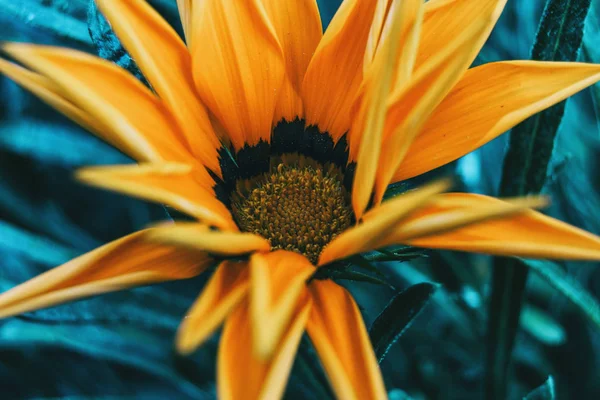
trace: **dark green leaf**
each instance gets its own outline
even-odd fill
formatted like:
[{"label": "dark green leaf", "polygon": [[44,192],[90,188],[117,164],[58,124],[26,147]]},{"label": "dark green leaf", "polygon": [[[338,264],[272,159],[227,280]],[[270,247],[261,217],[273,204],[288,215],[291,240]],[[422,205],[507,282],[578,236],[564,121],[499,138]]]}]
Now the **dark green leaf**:
[{"label": "dark green leaf", "polygon": [[[134,60],[130,56],[112,30],[110,26],[104,17],[99,11],[94,1],[90,1],[88,13],[88,20],[89,32],[93,43],[99,56],[113,62],[126,69],[143,82],[149,86]],[[175,0],[150,0],[149,2],[178,32],[182,36],[182,30],[178,15],[177,6]]]},{"label": "dark green leaf", "polygon": [[[545,180],[556,134],[564,113],[565,101],[554,106],[528,119],[513,129],[511,133],[509,147],[504,162],[504,170],[501,186],[501,194],[507,196],[515,196],[530,193],[537,193],[541,190]],[[584,24],[590,6],[591,0],[548,0],[531,55],[532,60],[551,61],[576,61],[582,44]]]},{"label": "dark green leaf", "polygon": [[[506,399],[511,352],[513,348],[526,285],[528,269],[517,260],[505,258],[495,258],[494,263],[488,329],[488,353],[486,369],[486,392],[489,399]],[[539,193],[545,182],[557,132],[564,113],[565,101],[528,119],[513,129],[510,136],[508,149],[504,160],[500,191],[500,196],[519,196],[531,193]],[[533,60],[554,61],[576,61],[582,44],[584,23],[592,0],[548,0],[545,7],[531,55]]]},{"label": "dark green leaf", "polygon": [[487,335],[488,346],[487,369],[488,378],[487,385],[488,393],[491,399],[506,399],[505,394],[512,351],[517,331],[526,284],[527,268],[515,260],[504,258],[495,258],[492,279],[492,292],[489,309],[489,319]]},{"label": "dark green leaf", "polygon": [[0,147],[35,160],[65,167],[102,164],[123,164],[128,162],[127,158],[102,141],[90,134],[70,124],[65,125],[34,119],[21,118],[15,121],[5,122],[0,126]]},{"label": "dark green leaf", "polygon": [[369,330],[371,341],[378,360],[381,363],[391,347],[400,337],[411,324],[428,302],[439,286],[431,283],[421,283],[412,286],[395,296],[376,319]]},{"label": "dark green leaf", "polygon": [[115,63],[128,71],[147,85],[148,84],[135,62],[127,52],[119,40],[113,32],[108,22],[98,9],[94,1],[90,1],[88,15],[88,20],[89,34],[96,49],[97,54],[101,57]]},{"label": "dark green leaf", "polygon": [[550,315],[543,310],[540,309],[531,305],[525,305],[522,311],[520,321],[520,325],[523,330],[527,332],[540,342],[548,346],[558,346],[564,344],[566,340],[566,334],[564,328]]},{"label": "dark green leaf", "polygon": [[286,399],[295,399],[316,398],[326,400],[335,398],[327,378],[324,373],[323,369],[319,367],[320,362],[318,356],[307,335],[305,334],[301,341],[296,357],[284,397]]},{"label": "dark green leaf", "polygon": [[386,200],[395,197],[404,193],[411,189],[415,189],[415,186],[409,182],[405,181],[400,181],[402,182],[397,182],[390,185],[386,190],[384,194],[384,200]]},{"label": "dark green leaf", "polygon": [[61,264],[79,255],[78,251],[63,245],[43,236],[36,235],[0,220],[0,254],[7,254],[7,252],[13,252],[25,254],[33,261],[51,267]]},{"label": "dark green leaf", "polygon": [[375,265],[370,262],[376,260],[367,260],[364,256],[360,255],[356,255],[348,259],[348,261],[357,266],[373,273],[377,275],[379,278],[384,279],[386,278],[385,274]]},{"label": "dark green leaf", "polygon": [[386,286],[392,289],[396,289],[386,281],[380,278],[366,274],[361,272],[350,270],[345,271],[339,271],[332,274],[331,278],[337,280],[347,280],[357,282],[362,282],[375,284],[379,285]]},{"label": "dark green leaf", "polygon": [[575,305],[580,312],[600,328],[600,305],[593,295],[583,288],[578,281],[568,274],[558,265],[549,261],[531,260],[522,260],[526,265],[546,281]]},{"label": "dark green leaf", "polygon": [[524,400],[554,400],[558,397],[556,397],[555,385],[553,377],[549,376],[545,383],[539,387],[534,390],[524,397]]},{"label": "dark green leaf", "polygon": [[385,249],[381,249],[361,255],[362,258],[369,262],[388,262],[392,261],[401,262],[409,261],[421,257],[426,257],[426,254],[424,250],[408,246],[397,246],[393,247],[389,247]]}]

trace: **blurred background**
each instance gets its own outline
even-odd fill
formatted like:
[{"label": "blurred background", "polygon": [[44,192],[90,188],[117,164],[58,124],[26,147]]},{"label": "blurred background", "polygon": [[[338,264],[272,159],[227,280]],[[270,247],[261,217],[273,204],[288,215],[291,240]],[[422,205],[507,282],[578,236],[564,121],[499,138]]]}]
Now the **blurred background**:
[{"label": "blurred background", "polygon": [[[190,358],[177,357],[172,347],[176,327],[208,278],[204,277],[121,292],[0,321],[0,392],[3,398],[129,398],[210,399],[215,397],[215,375],[216,337]],[[82,186],[73,180],[73,171],[82,166],[126,163],[127,158],[26,93],[4,76],[0,76],[0,292],[76,256],[167,216],[162,207]],[[381,365],[391,399],[478,399],[483,397],[485,338],[488,312],[490,258],[451,252],[428,252],[411,261],[378,263],[393,288],[366,282],[342,282],[355,294],[369,326],[397,291],[419,282],[439,282],[443,286],[390,350]],[[600,399],[600,332],[569,301],[536,275],[530,276],[516,344],[509,398],[521,398],[553,375],[558,399]],[[544,192],[553,198],[548,214],[600,235],[600,86],[596,85],[569,100],[560,126]],[[0,0],[0,41],[23,41],[72,47],[114,59],[119,45],[106,40],[111,32],[89,0]],[[545,0],[509,0],[506,10],[476,63],[530,58]],[[432,175],[455,172],[462,190],[497,195],[508,136],[504,136]],[[286,398],[327,398],[332,396],[308,340],[304,337],[286,394]],[[600,1],[594,0],[585,23],[583,45],[579,60],[600,63]],[[561,263],[561,267],[595,297],[600,297],[600,269],[593,263]],[[175,0],[149,0],[179,30]],[[325,27],[342,0],[319,0]],[[135,69],[134,63],[121,54],[120,64]]]}]

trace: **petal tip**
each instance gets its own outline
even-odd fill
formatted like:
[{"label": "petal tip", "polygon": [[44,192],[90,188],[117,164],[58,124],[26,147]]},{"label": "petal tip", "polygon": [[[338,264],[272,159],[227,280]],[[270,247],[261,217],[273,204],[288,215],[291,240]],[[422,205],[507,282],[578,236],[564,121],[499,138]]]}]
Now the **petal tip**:
[{"label": "petal tip", "polygon": [[178,334],[177,338],[175,342],[175,348],[178,354],[184,356],[188,356],[192,354],[199,346],[189,340],[182,334]]}]

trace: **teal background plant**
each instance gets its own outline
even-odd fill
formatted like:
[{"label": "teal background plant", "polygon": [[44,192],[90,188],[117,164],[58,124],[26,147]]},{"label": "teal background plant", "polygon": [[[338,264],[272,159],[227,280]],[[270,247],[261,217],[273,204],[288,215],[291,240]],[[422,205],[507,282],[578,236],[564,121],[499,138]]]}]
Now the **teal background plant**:
[{"label": "teal background plant", "polygon": [[[600,373],[600,334],[597,299],[600,294],[600,270],[594,264],[532,262],[528,260],[500,260],[449,252],[416,253],[405,248],[353,260],[363,269],[338,271],[335,278],[351,289],[362,308],[392,399],[479,399],[486,393],[486,378],[489,398],[600,398],[600,383],[595,379]],[[0,321],[0,389],[11,398],[215,398],[215,370],[216,338],[188,359],[175,355],[172,343],[177,325],[206,280],[206,276],[192,280],[158,285],[108,295]],[[86,133],[0,75],[0,287],[2,291],[66,260],[166,216],[163,208],[83,186],[74,181],[71,174],[78,166],[126,163],[125,156]],[[552,215],[593,232],[600,233],[600,180],[597,163],[600,150],[599,85],[524,123],[513,131],[448,167],[420,180],[455,172],[460,189],[490,194],[514,195],[542,191],[553,198]],[[509,0],[506,11],[476,63],[523,58],[600,62],[600,2],[596,0]],[[0,0],[0,40],[27,41],[73,47],[102,55],[142,77],[90,0]],[[286,398],[331,398],[331,393],[308,340],[303,340]],[[176,27],[175,0],[149,0]],[[324,26],[328,23],[341,0],[319,0]],[[520,278],[507,278],[510,270],[520,271]],[[488,363],[484,357],[487,337]],[[520,181],[518,189],[509,188]]]}]

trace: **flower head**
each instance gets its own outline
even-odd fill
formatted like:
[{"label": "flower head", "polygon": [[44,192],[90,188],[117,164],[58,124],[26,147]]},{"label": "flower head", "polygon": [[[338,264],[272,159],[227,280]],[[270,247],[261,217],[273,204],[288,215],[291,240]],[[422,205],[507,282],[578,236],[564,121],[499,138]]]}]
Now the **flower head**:
[{"label": "flower head", "polygon": [[446,193],[448,182],[440,181],[383,201],[387,186],[442,166],[485,144],[529,116],[600,80],[600,65],[519,61],[491,63],[468,70],[499,16],[507,0],[345,0],[324,34],[315,0],[178,0],[187,45],[144,0],[117,1],[95,0],[151,85],[152,91],[121,68],[90,55],[67,49],[21,44],[4,44],[3,50],[27,68],[0,59],[0,70],[75,121],[137,160],[140,164],[84,169],[77,176],[87,183],[167,205],[194,217],[196,221],[161,224],[117,240],[54,269],[0,295],[0,316],[4,317],[126,287],[196,276],[218,261],[219,266],[181,326],[176,341],[180,353],[191,353],[224,322],[218,359],[218,388],[221,398],[280,397],[302,333],[307,329],[338,398],[384,398],[385,389],[359,310],[347,291],[330,280],[310,279],[318,269],[365,251],[397,244],[518,256],[600,260],[600,238],[531,210],[544,204],[541,198],[502,200],[477,195]]}]

